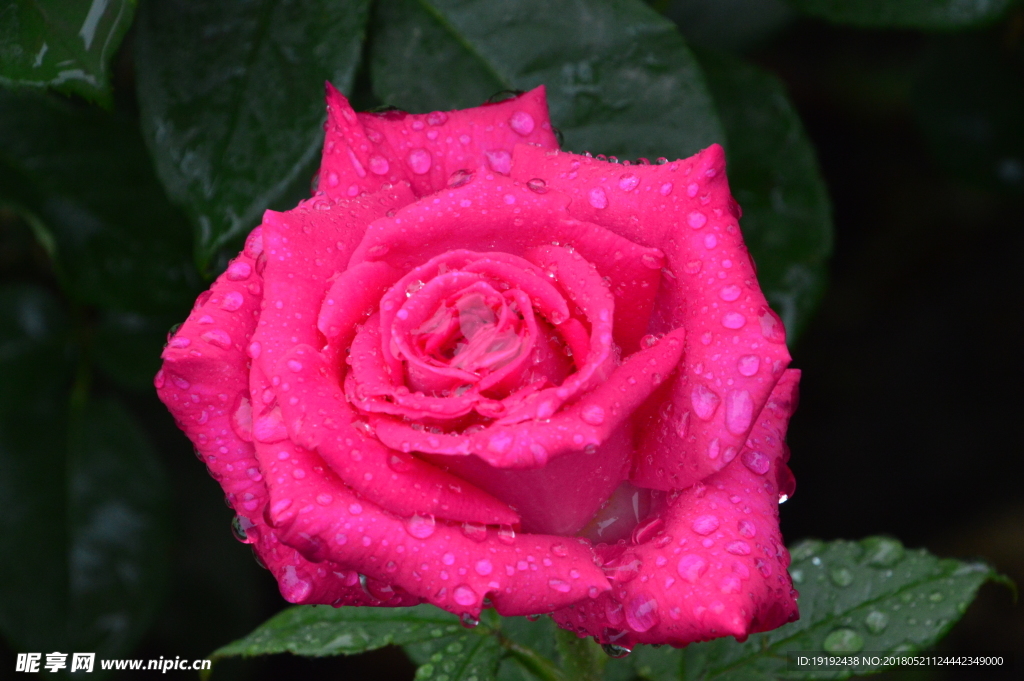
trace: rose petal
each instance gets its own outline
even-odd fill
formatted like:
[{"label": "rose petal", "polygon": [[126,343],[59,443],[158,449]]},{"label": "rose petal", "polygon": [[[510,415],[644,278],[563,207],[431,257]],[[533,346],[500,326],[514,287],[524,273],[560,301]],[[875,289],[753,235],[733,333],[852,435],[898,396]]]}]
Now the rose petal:
[{"label": "rose petal", "polygon": [[[677,377],[668,397],[677,410],[670,418],[657,417],[644,432],[641,461],[633,480],[640,486],[661,489],[683,488],[693,484],[727,464],[726,450],[734,453],[742,445],[753,421],[750,417],[760,411],[790,358],[780,328],[757,285],[751,262],[742,240],[724,172],[724,154],[717,144],[690,158],[662,165],[635,165],[628,171],[635,180],[625,192],[618,183],[624,167],[573,154],[542,150],[520,145],[514,150],[512,177],[523,182],[539,178],[549,190],[571,196],[568,212],[577,219],[594,222],[638,244],[662,250],[666,258],[667,277],[674,284],[660,288],[649,332],[655,333],[682,326],[688,330],[684,369]],[[679,415],[692,410],[693,382],[699,379],[713,385],[719,399],[733,406],[719,409],[709,423],[691,417],[686,439],[679,433]],[[606,195],[606,204],[600,208],[588,200],[588,192],[598,189]],[[759,371],[750,372],[754,363],[744,357],[758,356]]]},{"label": "rose petal", "polygon": [[[399,586],[411,594],[452,612],[479,615],[485,597],[489,597],[498,611],[508,616],[554,610],[608,589],[608,582],[593,563],[589,546],[560,537],[540,535],[519,535],[508,545],[491,529],[480,543],[466,536],[459,528],[438,522],[428,537],[416,527],[381,510],[377,505],[352,493],[331,471],[324,469],[318,456],[286,442],[287,450],[257,442],[257,458],[265,468],[270,490],[269,518],[281,539],[312,560],[329,560],[343,566],[352,566],[371,578]],[[476,569],[482,557],[491,563],[491,571]]]},{"label": "rose petal", "polygon": [[[453,173],[460,170],[481,173],[492,171],[507,173],[513,147],[518,143],[535,144],[543,148],[554,149],[559,146],[550,125],[544,87],[540,86],[515,98],[467,110],[413,114],[401,112],[386,112],[382,114],[356,114],[372,142],[363,155],[362,145],[357,145],[355,152],[372,171],[371,158],[374,154],[384,159],[389,167],[403,173],[402,179],[409,179],[418,197],[445,189]],[[515,121],[524,122],[528,117],[532,126],[516,125]]]},{"label": "rose petal", "polygon": [[[283,597],[292,602],[334,602],[340,600],[349,604],[371,603],[358,586],[348,585],[334,573],[332,564],[313,565],[293,549],[280,543],[274,531],[265,524],[262,512],[268,498],[266,483],[256,460],[250,433],[240,432],[246,421],[235,416],[248,402],[247,356],[243,350],[255,327],[255,313],[259,306],[258,286],[260,278],[255,272],[256,257],[262,249],[261,230],[257,227],[250,236],[245,250],[229,265],[239,272],[248,267],[250,275],[243,279],[225,273],[214,282],[208,296],[203,297],[174,337],[193,341],[185,347],[168,346],[163,353],[164,362],[156,380],[158,394],[193,443],[214,478],[219,482],[242,522],[248,541],[278,581]],[[203,342],[200,337],[211,329],[220,330],[235,341],[229,347]]]},{"label": "rose petal", "polygon": [[519,518],[505,504],[458,478],[415,458],[403,457],[396,463],[391,462],[394,453],[353,426],[355,416],[336,382],[330,379],[329,366],[312,347],[299,345],[282,358],[278,374],[286,377],[279,386],[280,406],[292,441],[309,450],[316,450],[336,474],[352,489],[390,512],[400,516],[431,515],[454,520],[493,524],[516,524]]},{"label": "rose petal", "polygon": [[[638,643],[668,643],[678,646],[729,634],[741,639],[752,633],[773,629],[798,617],[796,598],[787,569],[790,560],[778,531],[778,491],[769,472],[759,474],[738,460],[682,494],[669,507],[660,509],[661,529],[641,538],[642,543],[628,548],[640,567],[629,579],[615,582],[610,593],[553,614],[559,625],[597,637],[599,641],[631,647]],[[751,444],[768,458],[771,468],[780,465],[783,449],[782,438],[792,409],[799,371],[787,371],[771,396],[772,409],[764,409],[751,433]],[[621,548],[601,549],[607,559]]]}]

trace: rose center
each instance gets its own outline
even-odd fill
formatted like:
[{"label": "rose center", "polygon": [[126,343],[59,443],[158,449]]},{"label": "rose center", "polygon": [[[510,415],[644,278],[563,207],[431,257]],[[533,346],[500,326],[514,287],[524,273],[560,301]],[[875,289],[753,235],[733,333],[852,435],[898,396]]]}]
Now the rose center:
[{"label": "rose center", "polygon": [[522,319],[513,301],[511,305],[495,292],[489,297],[475,291],[466,295],[455,296],[455,300],[446,301],[438,307],[433,316],[412,332],[420,352],[441,364],[447,364],[482,377],[505,366],[519,355],[522,349],[520,334]]}]

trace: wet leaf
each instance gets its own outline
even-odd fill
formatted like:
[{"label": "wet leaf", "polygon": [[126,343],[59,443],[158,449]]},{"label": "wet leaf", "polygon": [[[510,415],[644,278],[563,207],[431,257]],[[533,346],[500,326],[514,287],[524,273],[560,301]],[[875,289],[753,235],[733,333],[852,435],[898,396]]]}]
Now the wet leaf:
[{"label": "wet leaf", "polygon": [[331,607],[296,606],[286,609],[274,616],[248,635],[219,649],[212,654],[213,659],[236,656],[247,657],[285,652],[310,656],[349,655],[376,649],[389,645],[402,645],[434,640],[464,633],[457,617],[431,605],[421,605],[409,608]]},{"label": "wet leaf", "polygon": [[68,347],[68,324],[54,296],[37,287],[20,286],[0,289],[0,434],[0,570],[0,631],[16,648],[31,650],[88,650],[104,657],[119,657],[137,643],[152,620],[162,594],[166,565],[166,489],[154,452],[145,435],[124,407],[111,400],[71,399],[69,390],[74,374]]},{"label": "wet leaf", "polygon": [[0,166],[6,165],[21,176],[31,190],[0,190],[36,218],[52,240],[57,272],[67,296],[85,303],[123,310],[180,312],[195,297],[199,280],[191,262],[189,233],[183,216],[169,204],[156,178],[135,121],[125,114],[81,106],[57,96],[34,92],[0,90]]},{"label": "wet leaf", "polygon": [[639,0],[615,0],[598,4],[583,0],[555,3],[539,0],[494,3],[487,0],[398,0],[376,4],[371,45],[371,78],[376,95],[390,104],[415,112],[476,106],[498,91],[546,86],[553,121],[565,136],[565,148],[624,157],[687,157],[723,137],[699,67],[673,25]]},{"label": "wet leaf", "polygon": [[792,6],[808,14],[837,23],[876,28],[952,29],[976,25],[997,20],[1017,0],[788,0]]},{"label": "wet leaf", "polygon": [[181,314],[153,315],[144,315],[132,312],[104,311],[99,317],[94,328],[91,349],[91,356],[97,367],[120,386],[133,390],[152,392],[153,378],[161,365],[161,351],[167,339],[168,330],[175,324],[181,321]]},{"label": "wet leaf", "polygon": [[136,4],[135,0],[94,0],[88,3],[77,0],[3,0],[0,8],[0,85],[50,87],[109,105],[111,101],[109,63],[132,21]]},{"label": "wet leaf", "polygon": [[204,267],[219,248],[254,228],[268,207],[290,208],[296,195],[306,194],[319,157],[324,119],[323,88],[326,79],[346,92],[351,88],[359,59],[368,11],[368,0],[308,2],[261,0],[245,3],[197,3],[184,0],[143,4],[138,20],[137,51],[137,82],[144,131],[160,176],[173,200],[183,206],[194,224],[197,261]]},{"label": "wet leaf", "polygon": [[878,671],[880,667],[807,671],[797,671],[787,666],[787,653],[808,652],[842,654],[860,652],[915,652],[933,645],[963,615],[980,585],[997,576],[989,565],[937,558],[923,550],[907,550],[897,540],[885,537],[871,537],[860,541],[804,542],[793,548],[790,570],[799,597],[800,619],[773,631],[753,635],[743,644],[727,638],[688,646],[684,660],[684,679],[703,680],[774,679],[784,671],[787,679],[837,679]]},{"label": "wet leaf", "polygon": [[743,211],[740,222],[744,237],[758,267],[758,280],[767,297],[783,319],[791,343],[800,335],[825,289],[828,257],[831,253],[833,228],[828,194],[817,163],[813,147],[794,108],[777,78],[759,68],[728,56],[701,50],[698,54],[726,132],[729,183],[733,194]]},{"label": "wet leaf", "polygon": [[438,681],[445,679],[449,681],[494,681],[497,677],[499,662],[504,651],[498,639],[491,635],[481,635],[465,634],[447,641],[425,644],[425,648],[432,651],[423,663],[418,667],[415,677],[417,681],[433,680]]},{"label": "wet leaf", "polygon": [[670,0],[663,3],[665,15],[673,20],[688,43],[715,49],[732,51],[745,50],[763,43],[795,17],[795,11],[783,0]]}]

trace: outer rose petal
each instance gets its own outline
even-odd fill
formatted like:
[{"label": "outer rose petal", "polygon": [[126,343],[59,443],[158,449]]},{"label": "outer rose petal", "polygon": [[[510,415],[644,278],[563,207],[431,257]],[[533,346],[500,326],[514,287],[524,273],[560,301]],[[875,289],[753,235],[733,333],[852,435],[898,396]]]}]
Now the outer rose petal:
[{"label": "outer rose petal", "polygon": [[638,469],[632,480],[641,486],[663,490],[688,487],[729,463],[742,446],[754,420],[790,359],[781,323],[771,311],[758,286],[752,264],[738,228],[736,205],[728,189],[722,149],[716,144],[690,158],[662,165],[623,166],[577,155],[520,145],[515,148],[512,179],[561,191],[573,198],[567,209],[573,217],[601,225],[630,240],[663,251],[668,265],[648,332],[657,333],[684,326],[687,332],[684,366],[669,392],[672,408],[657,413],[646,428]]},{"label": "outer rose petal", "polygon": [[613,590],[594,601],[577,604],[553,614],[560,626],[595,636],[602,642],[632,647],[635,643],[669,643],[678,646],[729,634],[741,639],[752,633],[773,629],[798,617],[796,598],[788,572],[789,556],[781,541],[778,526],[778,491],[775,472],[784,464],[784,434],[794,406],[799,371],[786,371],[753,429],[747,446],[736,461],[703,482],[682,492],[669,507],[634,530],[634,544],[617,556],[620,547],[598,547],[606,559],[611,559]]},{"label": "outer rose petal", "polygon": [[607,580],[593,562],[589,546],[561,536],[521,535],[508,545],[491,529],[479,542],[453,526],[437,523],[428,531],[393,516],[367,500],[355,495],[323,466],[319,457],[286,441],[273,445],[256,443],[257,456],[270,484],[269,518],[282,540],[312,560],[329,560],[386,583],[393,584],[448,611],[479,614],[488,595],[500,613],[514,615],[548,611],[600,594],[608,588]]},{"label": "outer rose petal", "polygon": [[327,87],[328,116],[322,165],[318,177],[318,190],[333,198],[358,196],[361,192],[376,192],[385,183],[410,182],[418,197],[444,188],[457,169],[472,172],[480,169],[508,174],[513,147],[518,143],[530,143],[552,150],[558,146],[550,124],[543,86],[509,100],[465,110],[419,114],[391,111],[378,114],[356,114],[343,96],[328,82]]},{"label": "outer rose petal", "polygon": [[262,511],[268,497],[267,486],[256,461],[252,441],[246,357],[243,350],[255,326],[262,286],[260,276],[255,271],[256,259],[262,251],[262,239],[259,227],[250,236],[244,250],[204,295],[163,352],[164,364],[154,381],[159,395],[193,443],[214,478],[221,484],[232,507],[236,510],[249,542],[276,578],[286,601],[314,603],[342,601],[351,604],[375,603],[360,589],[357,574],[344,572],[331,563],[313,564],[279,540],[274,531],[265,524]]}]

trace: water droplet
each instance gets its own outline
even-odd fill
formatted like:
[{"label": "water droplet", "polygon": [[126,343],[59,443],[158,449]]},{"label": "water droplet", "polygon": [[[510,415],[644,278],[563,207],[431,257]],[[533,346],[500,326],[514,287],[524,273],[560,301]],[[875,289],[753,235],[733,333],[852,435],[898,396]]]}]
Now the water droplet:
[{"label": "water droplet", "polygon": [[462,531],[465,536],[477,542],[484,542],[487,538],[487,529],[486,525],[481,523],[466,522],[462,524]]},{"label": "water droplet", "polygon": [[434,516],[429,514],[422,515],[415,514],[405,521],[405,527],[408,533],[412,536],[419,539],[425,539],[433,535],[436,529],[436,522]]},{"label": "water droplet", "polygon": [[571,585],[563,580],[557,579],[551,579],[548,583],[549,587],[556,591],[563,593],[568,593],[571,589]]},{"label": "water droplet", "polygon": [[661,269],[663,263],[661,259],[654,255],[649,253],[646,253],[641,256],[641,263],[647,268],[656,270]]},{"label": "water droplet", "polygon": [[769,341],[775,343],[785,343],[786,338],[786,334],[784,326],[781,320],[776,313],[766,306],[762,306],[759,311],[758,318],[762,334]]},{"label": "water droplet", "polygon": [[727,302],[732,302],[736,300],[740,297],[742,291],[740,287],[735,285],[727,285],[720,289],[719,294],[721,299]]},{"label": "water droplet", "polygon": [[580,415],[581,419],[585,422],[592,425],[601,425],[605,420],[606,416],[605,411],[601,406],[591,404],[585,407],[581,410]]},{"label": "water droplet", "polygon": [[737,540],[726,545],[726,551],[734,555],[749,555],[751,552],[751,546],[746,542],[741,540]]},{"label": "water droplet", "polygon": [[691,393],[691,401],[695,415],[701,419],[707,421],[713,418],[721,399],[718,395],[703,384],[698,383],[693,389]]},{"label": "water droplet", "polygon": [[485,156],[488,166],[494,171],[501,174],[508,175],[511,169],[511,164],[512,158],[510,153],[505,150],[486,150]]},{"label": "water droplet", "polygon": [[700,535],[705,536],[711,534],[719,528],[720,524],[719,517],[708,514],[699,516],[693,520],[691,526],[694,532]]},{"label": "water droplet", "polygon": [[456,188],[469,183],[473,179],[474,174],[468,170],[464,169],[458,169],[451,174],[446,185],[450,188]]},{"label": "water droplet", "polygon": [[229,291],[224,297],[221,302],[221,307],[223,310],[231,312],[236,311],[244,304],[244,298],[241,293],[234,291]]},{"label": "water droplet", "polygon": [[705,214],[698,211],[694,211],[689,214],[687,221],[690,227],[694,229],[701,229],[707,222],[707,218]]},{"label": "water droplet", "polygon": [[657,614],[658,602],[651,596],[642,593],[637,595],[625,606],[625,614],[628,625],[635,631],[641,633],[649,630],[659,623],[659,618]]},{"label": "water droplet", "polygon": [[463,627],[468,629],[472,629],[478,626],[480,622],[480,620],[469,613],[462,613],[460,616],[460,623]]},{"label": "water droplet", "polygon": [[426,120],[429,125],[434,126],[439,126],[444,124],[448,119],[446,112],[436,111],[438,112],[433,112],[427,115]]},{"label": "water droplet", "polygon": [[287,367],[293,372],[297,373],[303,370],[303,365],[298,360],[291,359],[286,362]]},{"label": "water droplet", "polygon": [[252,268],[248,263],[240,261],[235,261],[227,268],[226,275],[227,279],[234,281],[241,281],[246,279],[252,274]]},{"label": "water droplet", "polygon": [[509,125],[511,129],[520,135],[525,136],[530,134],[535,129],[535,122],[533,117],[528,113],[524,111],[515,111],[509,119]]},{"label": "water droplet", "polygon": [[386,175],[390,168],[388,160],[382,156],[374,154],[370,156],[368,160],[368,165],[371,172],[377,175]]},{"label": "water droplet", "polygon": [[677,565],[677,570],[680,576],[692,584],[695,584],[698,580],[707,571],[707,562],[701,557],[695,554],[687,554],[680,559]]},{"label": "water droplet", "polygon": [[416,174],[421,175],[429,172],[432,164],[432,158],[430,152],[421,148],[416,148],[411,150],[407,156],[407,163],[412,171]]},{"label": "water droplet", "polygon": [[936,603],[944,600],[944,595],[940,592],[933,592],[928,596],[929,601]]},{"label": "water droplet", "polygon": [[742,435],[749,430],[753,417],[753,400],[749,392],[745,390],[731,391],[727,394],[726,400],[725,423],[728,430],[733,434]]},{"label": "water droplet", "polygon": [[588,194],[588,200],[591,206],[597,209],[603,209],[607,207],[608,203],[607,196],[602,188],[597,187],[590,190]]},{"label": "water droplet", "polygon": [[534,178],[527,181],[526,185],[528,189],[536,193],[541,194],[546,193],[548,189],[544,180],[539,178]]},{"label": "water droplet", "polygon": [[904,546],[897,540],[886,537],[870,537],[861,541],[861,545],[865,548],[865,563],[875,567],[892,567],[904,557]]},{"label": "water droplet", "polygon": [[233,534],[237,540],[243,543],[250,543],[251,541],[246,532],[255,525],[249,519],[243,516],[237,515],[232,519],[231,525]]},{"label": "water droplet", "polygon": [[203,340],[217,347],[224,349],[230,349],[232,346],[232,341],[229,335],[222,330],[214,329],[204,333],[199,337]]},{"label": "water droplet", "polygon": [[754,376],[758,372],[760,364],[760,358],[756,355],[746,355],[739,358],[737,362],[737,369],[740,374],[747,377]]},{"label": "water droplet", "polygon": [[729,329],[734,330],[739,329],[746,325],[746,320],[745,316],[737,312],[727,312],[722,316],[721,321],[722,326]]},{"label": "water droplet", "polygon": [[478,575],[485,576],[490,575],[493,571],[493,566],[491,562],[487,559],[482,559],[477,561],[474,568]]},{"label": "water droplet", "polygon": [[626,657],[631,653],[631,649],[614,644],[602,644],[602,649],[606,655],[612,658],[618,659]]},{"label": "water droplet", "polygon": [[834,631],[827,636],[823,642],[823,646],[826,651],[836,653],[847,653],[858,652],[863,648],[864,642],[863,637],[854,630],[847,628],[842,628]]},{"label": "water droplet", "polygon": [[500,542],[507,545],[511,545],[514,544],[516,535],[514,530],[511,526],[503,525],[498,528],[497,537]]},{"label": "water droplet", "polygon": [[847,568],[841,567],[831,570],[830,575],[832,582],[841,587],[845,587],[850,585],[854,579],[852,572]]},{"label": "water droplet", "polygon": [[877,610],[873,610],[865,617],[865,626],[872,634],[879,634],[886,628],[889,622],[889,616],[883,612]]},{"label": "water droplet", "polygon": [[668,182],[661,185],[659,191],[662,196],[668,196],[672,192],[673,188],[673,183]]},{"label": "water droplet", "polygon": [[618,187],[624,191],[629,191],[635,188],[639,183],[639,177],[632,173],[626,173],[619,177]]}]

